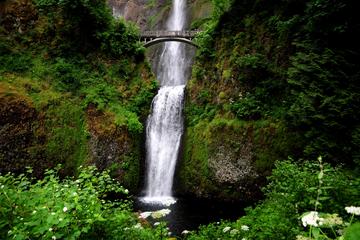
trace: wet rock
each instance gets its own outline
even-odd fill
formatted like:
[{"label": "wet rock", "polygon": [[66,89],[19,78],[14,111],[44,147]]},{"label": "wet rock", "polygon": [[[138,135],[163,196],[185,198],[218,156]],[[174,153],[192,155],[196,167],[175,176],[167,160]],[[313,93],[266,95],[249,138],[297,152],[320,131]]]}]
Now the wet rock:
[{"label": "wet rock", "polygon": [[[41,155],[32,154],[36,152],[33,147],[37,146],[37,138],[35,132],[37,126],[38,114],[33,105],[30,99],[15,91],[11,91],[8,89],[4,89],[0,84],[0,172],[4,173],[9,172],[20,172],[24,170],[26,166],[34,166],[36,162],[39,162]],[[40,168],[35,171],[35,174],[40,173],[41,164],[38,164]]]}]

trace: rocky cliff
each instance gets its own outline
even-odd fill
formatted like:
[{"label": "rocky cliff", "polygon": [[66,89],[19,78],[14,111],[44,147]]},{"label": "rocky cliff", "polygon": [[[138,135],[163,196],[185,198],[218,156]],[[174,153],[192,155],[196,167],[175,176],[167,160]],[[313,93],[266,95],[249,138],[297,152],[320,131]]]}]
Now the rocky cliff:
[{"label": "rocky cliff", "polygon": [[283,1],[271,3],[266,1],[233,1],[228,9],[216,9],[220,14],[209,22],[209,26],[199,38],[201,46],[193,67],[192,77],[187,87],[186,116],[187,127],[184,142],[184,158],[180,165],[178,175],[178,188],[182,193],[195,194],[201,196],[232,199],[253,199],[259,192],[259,188],[271,172],[274,161],[286,159],[290,157],[297,159],[316,159],[320,154],[332,164],[349,164],[355,166],[359,163],[358,152],[359,136],[358,115],[359,104],[357,99],[359,86],[358,73],[359,49],[354,32],[359,31],[357,15],[349,5],[338,3],[333,7],[334,1],[324,1],[320,4],[316,1]]},{"label": "rocky cliff", "polygon": [[[157,86],[148,64],[142,60],[144,56],[139,58],[132,52],[120,51],[121,57],[111,57],[95,46],[98,40],[90,39],[86,32],[79,32],[79,26],[72,29],[76,34],[63,34],[73,27],[74,23],[69,27],[60,12],[56,12],[51,22],[49,16],[39,12],[34,2],[26,0],[2,1],[0,7],[0,145],[0,173],[10,172],[23,173],[27,167],[32,167],[34,176],[41,177],[45,169],[51,168],[59,164],[63,165],[61,175],[76,175],[79,166],[85,164],[95,164],[100,170],[109,169],[113,177],[117,179],[125,186],[134,191],[138,189],[141,170],[140,166],[143,159],[143,127],[151,101],[156,91]],[[77,34],[84,41],[79,48],[71,44],[78,44],[78,40],[70,43],[70,38]],[[108,15],[106,7],[99,5],[96,10],[103,11],[101,17]],[[136,44],[133,40],[123,38],[121,44]],[[106,26],[111,19],[104,17],[96,22],[104,21]],[[119,26],[125,31],[129,27],[122,21]],[[84,49],[78,50],[84,46],[89,47],[90,52]],[[68,50],[62,52],[62,47],[67,46]],[[91,10],[83,8],[84,14]],[[107,36],[112,34],[108,29]],[[117,33],[117,37],[125,36]],[[50,25],[55,24],[56,28]]]},{"label": "rocky cliff", "polygon": [[[118,17],[122,17],[129,21],[136,23],[142,30],[151,30],[164,29],[164,25],[168,17],[169,12],[171,7],[171,1],[163,0],[158,1],[150,0],[108,0],[109,5],[111,8],[114,16]],[[211,15],[212,6],[211,1],[207,0],[192,0],[188,2],[188,22],[189,26],[193,23],[200,22]]]}]

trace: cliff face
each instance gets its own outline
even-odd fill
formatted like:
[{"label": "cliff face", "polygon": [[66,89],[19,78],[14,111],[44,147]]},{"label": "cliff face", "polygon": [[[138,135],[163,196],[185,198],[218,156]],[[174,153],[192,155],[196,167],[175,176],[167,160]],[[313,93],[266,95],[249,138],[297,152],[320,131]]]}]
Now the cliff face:
[{"label": "cliff face", "polygon": [[31,147],[35,147],[36,138],[35,134],[39,117],[39,116],[33,105],[31,100],[27,97],[6,85],[0,83],[0,160],[0,169],[4,172],[16,172],[23,168],[23,166],[34,166],[38,160],[38,157],[34,158],[31,158]]},{"label": "cliff face", "polygon": [[250,199],[256,196],[266,176],[270,174],[274,161],[286,159],[290,156],[295,159],[314,159],[321,155],[333,164],[347,164],[358,167],[359,119],[358,110],[360,106],[357,97],[359,93],[358,69],[353,68],[358,64],[359,50],[354,32],[359,32],[359,17],[352,9],[354,3],[344,4],[331,1],[324,1],[319,5],[317,1],[233,1],[232,6],[218,18],[211,21],[212,26],[200,37],[201,44],[187,89],[186,114],[187,127],[184,142],[184,159],[180,163],[178,188],[184,193],[210,197],[220,197],[230,199]]},{"label": "cliff face", "polygon": [[[33,86],[16,77],[17,87],[14,86],[6,80],[0,83],[0,172],[5,173],[10,172],[21,173],[28,167],[32,167],[34,176],[41,177],[45,169],[55,167],[58,163],[63,165],[62,175],[75,175],[78,167],[83,164],[94,164],[101,170],[110,169],[112,176],[117,179],[125,186],[133,190],[137,190],[141,173],[140,162],[143,157],[141,135],[132,134],[125,128],[120,128],[116,126],[113,113],[100,111],[93,107],[89,107],[85,113],[78,104],[80,99],[72,99],[67,96],[59,96],[51,98],[49,102],[41,104],[34,102],[34,98],[46,96],[33,96]],[[51,90],[37,89],[45,94],[58,94]]]},{"label": "cliff face", "polygon": [[144,157],[142,136],[132,134],[124,128],[115,127],[114,118],[111,114],[99,111],[92,107],[90,107],[86,113],[87,130],[89,133],[89,140],[88,142],[89,154],[87,162],[91,164],[95,164],[100,170],[109,169],[114,177],[118,179],[126,187],[133,190],[138,190],[142,177],[142,160]]},{"label": "cliff face", "polygon": [[108,3],[112,10],[113,15],[116,17],[124,17],[126,20],[131,21],[135,23],[140,27],[143,29],[146,28],[147,23],[147,19],[146,15],[147,13],[146,2],[148,1],[134,0],[129,1],[127,0],[109,0]]},{"label": "cliff face", "polygon": [[[184,151],[183,158],[179,163],[179,169],[177,173],[178,180],[177,185],[180,194],[191,195],[208,198],[251,201],[257,199],[261,196],[260,188],[265,184],[266,176],[270,174],[272,166],[275,160],[285,158],[290,154],[291,145],[295,141],[296,136],[289,134],[285,126],[280,122],[265,121],[253,122],[240,121],[232,118],[226,118],[218,116],[212,120],[202,120],[198,124],[191,126],[187,126],[184,141]],[[192,101],[188,98],[188,102]]]},{"label": "cliff face", "polygon": [[[114,16],[119,17],[123,17],[127,20],[135,23],[143,30],[152,30],[163,29],[171,7],[171,1],[163,0],[157,1],[135,0],[108,0],[108,3],[112,10]],[[212,8],[211,1],[207,0],[192,0],[188,2],[188,22],[189,26],[193,23],[195,23],[209,17],[211,13]]]},{"label": "cliff face", "polygon": [[[32,1],[19,0],[15,1],[2,1],[0,7],[0,156],[0,173],[10,172],[19,173],[26,171],[26,167],[32,167],[34,176],[41,177],[45,170],[54,167],[58,164],[62,165],[61,175],[76,175],[78,167],[85,164],[95,164],[100,170],[109,169],[113,178],[118,179],[120,183],[134,191],[138,190],[141,171],[140,165],[143,158],[143,127],[151,101],[156,91],[157,87],[149,67],[143,60],[144,56],[122,52],[120,57],[109,56],[97,48],[89,52],[75,50],[63,52],[57,44],[61,42],[62,46],[69,44],[66,40],[67,34],[61,36],[62,40],[58,41],[65,24],[60,12],[54,15],[56,21],[49,21],[49,16],[40,14]],[[78,28],[73,29],[89,47],[97,42],[90,42],[85,34],[78,32]],[[133,40],[129,40],[124,37],[121,44],[134,44]],[[97,10],[106,16],[108,12],[96,5]],[[120,23],[120,28],[125,31],[128,26],[124,23]],[[57,28],[47,26],[54,23]],[[106,23],[101,26],[112,26]],[[111,34],[111,29],[105,35]]]}]

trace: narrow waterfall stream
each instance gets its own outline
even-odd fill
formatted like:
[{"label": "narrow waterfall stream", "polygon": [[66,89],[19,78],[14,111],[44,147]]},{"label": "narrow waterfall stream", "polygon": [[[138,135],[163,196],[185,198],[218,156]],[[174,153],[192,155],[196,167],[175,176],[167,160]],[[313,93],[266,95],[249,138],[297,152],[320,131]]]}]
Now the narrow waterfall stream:
[{"label": "narrow waterfall stream", "polygon": [[[167,42],[160,57],[160,61],[157,73],[157,77],[160,83],[161,87],[158,93],[153,100],[152,107],[152,112],[148,118],[146,130],[146,150],[147,154],[146,159],[147,168],[145,196],[142,200],[147,203],[162,204],[166,205],[175,202],[172,193],[172,187],[176,163],[178,156],[181,139],[183,132],[183,116],[182,116],[186,79],[185,74],[187,65],[185,49],[183,43],[173,42]],[[186,0],[173,0],[172,11],[167,23],[167,30],[183,30],[185,26],[186,14]]]}]

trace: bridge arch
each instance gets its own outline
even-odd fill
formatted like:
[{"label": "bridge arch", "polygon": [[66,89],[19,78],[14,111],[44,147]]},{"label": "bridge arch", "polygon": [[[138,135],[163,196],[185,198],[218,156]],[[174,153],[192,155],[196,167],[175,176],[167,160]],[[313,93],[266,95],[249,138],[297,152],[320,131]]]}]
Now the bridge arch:
[{"label": "bridge arch", "polygon": [[145,31],[141,33],[140,39],[144,44],[145,47],[149,47],[151,46],[162,42],[173,41],[185,43],[191,45],[195,47],[199,46],[191,40],[201,31],[195,30],[189,30],[175,31],[163,30],[159,30],[157,31]]},{"label": "bridge arch", "polygon": [[189,39],[177,37],[159,37],[161,38],[156,38],[151,40],[144,43],[144,47],[146,47],[146,48],[159,43],[171,41],[180,42],[188,44],[193,46],[197,48],[198,48],[198,45],[191,40]]}]

